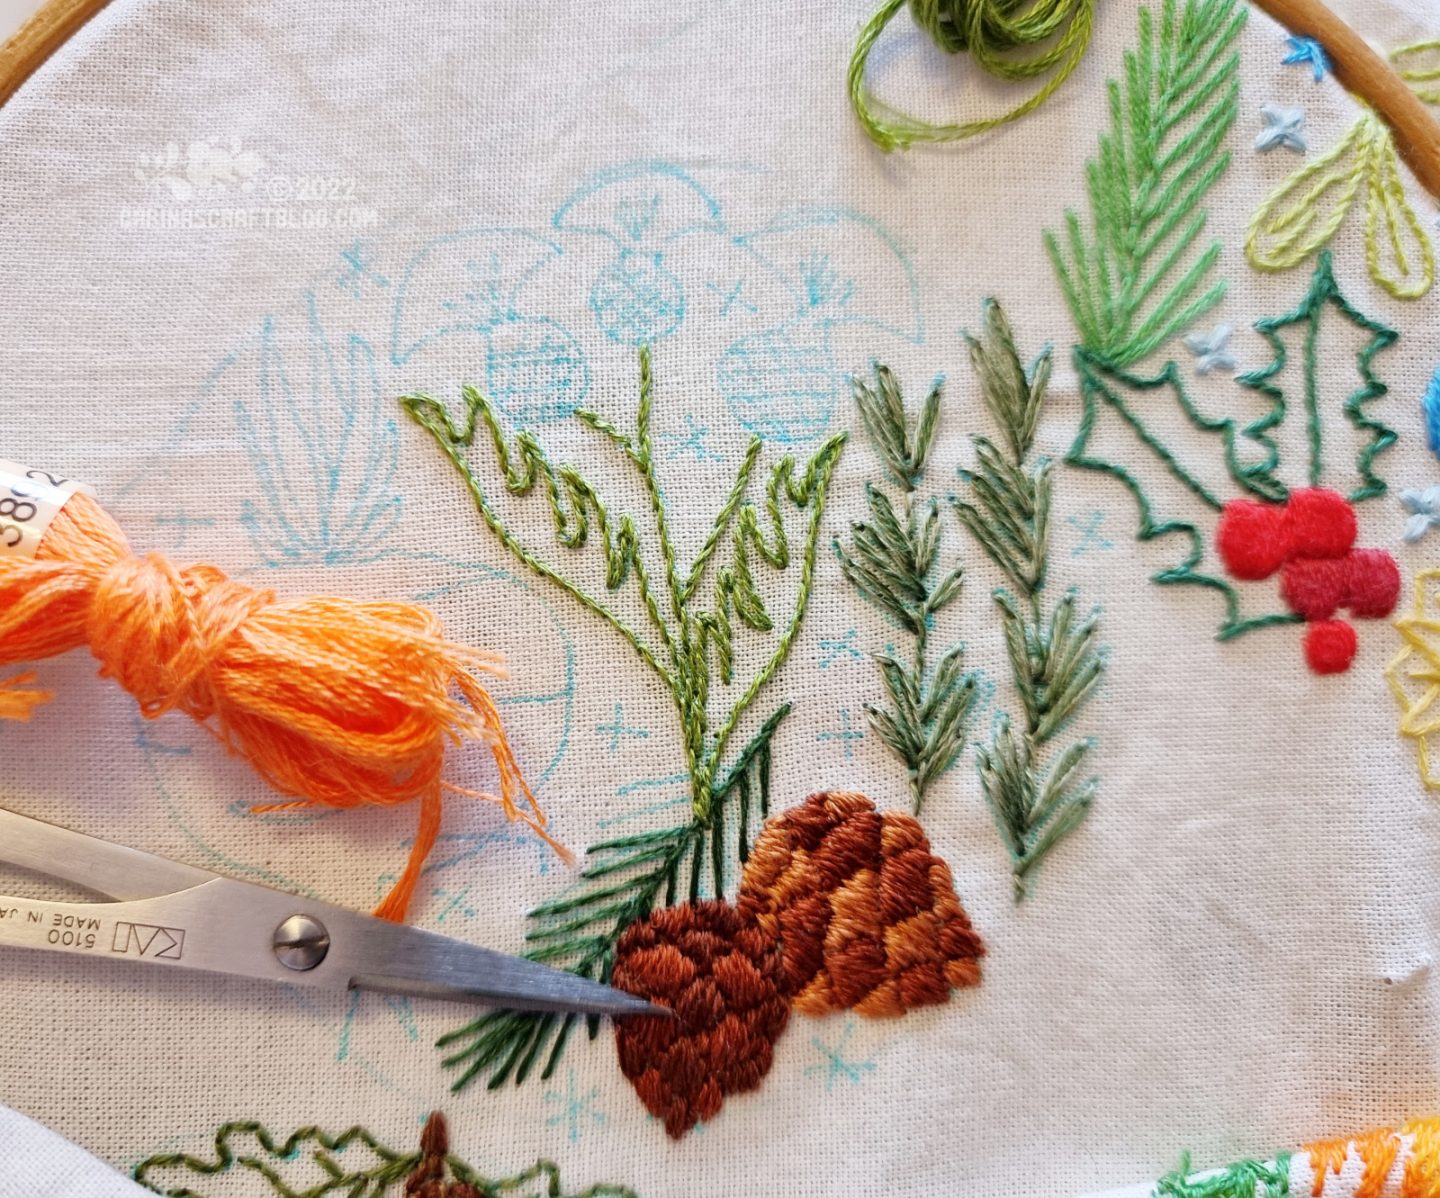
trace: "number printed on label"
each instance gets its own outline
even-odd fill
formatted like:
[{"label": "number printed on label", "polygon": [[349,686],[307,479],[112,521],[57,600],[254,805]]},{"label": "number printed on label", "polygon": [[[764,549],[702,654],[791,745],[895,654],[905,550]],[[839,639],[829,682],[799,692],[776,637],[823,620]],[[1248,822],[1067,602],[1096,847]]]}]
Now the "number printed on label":
[{"label": "number printed on label", "polygon": [[50,472],[0,460],[0,556],[35,557],[46,530],[64,505],[76,491],[89,489],[71,480]]}]

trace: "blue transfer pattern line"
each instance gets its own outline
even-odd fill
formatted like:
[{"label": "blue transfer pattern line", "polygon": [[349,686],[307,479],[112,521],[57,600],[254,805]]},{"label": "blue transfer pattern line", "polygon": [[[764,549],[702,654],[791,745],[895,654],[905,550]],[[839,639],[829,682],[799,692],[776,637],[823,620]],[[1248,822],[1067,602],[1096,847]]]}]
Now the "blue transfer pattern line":
[{"label": "blue transfer pattern line", "polygon": [[568,1072],[566,1088],[563,1093],[554,1090],[544,1092],[545,1106],[557,1105],[561,1108],[545,1122],[547,1127],[564,1127],[566,1137],[571,1144],[577,1142],[585,1129],[591,1125],[604,1126],[608,1118],[596,1105],[601,1093],[598,1086],[593,1087],[583,1096],[579,1093],[575,1071],[571,1068]]},{"label": "blue transfer pattern line", "polygon": [[746,281],[744,277],[739,277],[728,292],[722,287],[711,281],[706,281],[706,287],[721,299],[718,315],[725,317],[729,315],[733,306],[738,303],[747,311],[752,314],[756,314],[759,310],[758,306],[743,297],[742,292]]},{"label": "blue transfer pattern line", "polygon": [[363,298],[365,285],[368,281],[381,289],[390,287],[390,280],[374,270],[370,255],[374,250],[366,243],[356,238],[351,245],[340,253],[340,257],[345,266],[344,272],[336,278],[336,289],[348,293],[356,300]]},{"label": "blue transfer pattern line", "polygon": [[1102,535],[1100,530],[1105,520],[1105,512],[1097,510],[1093,512],[1086,523],[1082,524],[1076,516],[1067,516],[1066,523],[1081,533],[1081,540],[1071,549],[1071,555],[1076,557],[1083,556],[1092,550],[1101,551],[1113,549],[1113,542]]},{"label": "blue transfer pattern line", "polygon": [[848,708],[840,708],[839,713],[840,728],[833,730],[823,730],[817,733],[815,739],[822,742],[837,742],[841,745],[845,759],[850,760],[853,756],[853,742],[864,739],[865,735],[863,729],[852,729],[851,724],[851,716]]},{"label": "blue transfer pattern line", "polygon": [[188,533],[191,528],[213,528],[217,520],[213,517],[191,517],[182,510],[172,515],[156,515],[153,522],[160,527],[174,527],[179,531],[173,542],[173,548],[178,551],[183,549],[188,539]]},{"label": "blue transfer pattern line", "polygon": [[666,460],[672,460],[689,451],[697,462],[707,460],[724,461],[724,455],[709,448],[705,442],[710,432],[709,427],[698,423],[692,414],[686,413],[684,419],[688,429],[688,435],[682,436],[677,433],[663,432],[659,433],[659,439],[670,443],[673,447],[666,456]]},{"label": "blue transfer pattern line", "polygon": [[861,1082],[863,1074],[876,1071],[874,1060],[852,1061],[845,1056],[847,1047],[855,1031],[855,1021],[850,1017],[838,1042],[832,1046],[823,1041],[819,1036],[812,1037],[811,1045],[823,1058],[821,1062],[807,1067],[804,1072],[804,1076],[824,1075],[826,1093],[832,1092],[836,1078],[842,1078],[855,1086]]},{"label": "blue transfer pattern line", "polygon": [[466,884],[463,889],[454,892],[442,887],[437,887],[434,892],[435,899],[445,898],[445,904],[435,917],[435,923],[444,924],[450,915],[458,911],[464,918],[474,918],[477,914],[476,909],[468,904],[472,884]]},{"label": "blue transfer pattern line", "polygon": [[820,655],[819,660],[819,667],[825,670],[842,658],[847,661],[863,659],[864,655],[858,644],[858,630],[850,627],[839,640],[821,638],[819,642]]},{"label": "blue transfer pattern line", "polygon": [[646,729],[624,725],[622,704],[617,701],[614,706],[614,715],[612,723],[596,725],[595,731],[609,737],[608,751],[613,754],[619,750],[623,738],[648,739],[651,733]]}]

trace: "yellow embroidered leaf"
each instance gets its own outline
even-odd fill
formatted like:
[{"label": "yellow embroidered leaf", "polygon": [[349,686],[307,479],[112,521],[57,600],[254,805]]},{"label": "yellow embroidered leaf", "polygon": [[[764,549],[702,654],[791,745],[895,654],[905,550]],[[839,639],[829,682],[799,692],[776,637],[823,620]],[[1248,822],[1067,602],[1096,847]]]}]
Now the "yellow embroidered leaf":
[{"label": "yellow embroidered leaf", "polygon": [[1405,194],[1393,138],[1382,129],[1383,136],[1373,145],[1371,166],[1367,178],[1367,221],[1366,236],[1367,262],[1372,276],[1397,298],[1412,299],[1425,295],[1434,283],[1435,263],[1432,246]]},{"label": "yellow embroidered leaf", "polygon": [[1335,148],[1294,174],[1266,198],[1252,220],[1247,236],[1246,250],[1249,260],[1257,269],[1276,271],[1291,269],[1329,242],[1345,219],[1360,188],[1376,123],[1373,118],[1362,117]]},{"label": "yellow embroidered leaf", "polygon": [[1440,104],[1440,40],[1430,40],[1403,47],[1391,53],[1391,60],[1401,76],[1421,100],[1433,104]]}]

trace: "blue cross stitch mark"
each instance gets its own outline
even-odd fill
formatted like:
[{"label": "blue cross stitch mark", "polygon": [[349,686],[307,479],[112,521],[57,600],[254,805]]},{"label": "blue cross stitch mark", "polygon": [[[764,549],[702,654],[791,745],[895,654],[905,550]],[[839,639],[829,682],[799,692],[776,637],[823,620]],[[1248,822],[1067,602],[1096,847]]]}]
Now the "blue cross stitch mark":
[{"label": "blue cross stitch mark", "polygon": [[1309,64],[1312,70],[1313,79],[1317,83],[1321,82],[1330,66],[1328,55],[1323,46],[1314,38],[1302,36],[1289,36],[1286,41],[1290,51],[1283,60],[1283,64]]},{"label": "blue cross stitch mark", "polygon": [[623,721],[622,705],[618,701],[615,705],[613,723],[597,725],[596,732],[609,735],[610,741],[608,748],[612,754],[619,749],[622,737],[632,737],[640,739],[648,738],[650,734],[648,730],[625,725]]},{"label": "blue cross stitch mark", "polygon": [[821,651],[819,662],[820,669],[827,668],[843,656],[847,660],[861,660],[864,655],[858,647],[858,630],[851,627],[840,640],[828,639],[821,639],[818,644]]},{"label": "blue cross stitch mark", "polygon": [[362,298],[364,284],[367,280],[373,282],[378,288],[388,288],[390,284],[389,279],[374,270],[368,257],[365,244],[357,239],[340,254],[342,262],[346,264],[346,270],[336,278],[336,290],[346,291],[356,300]]},{"label": "blue cross stitch mark", "polygon": [[1083,535],[1081,541],[1071,549],[1072,556],[1083,556],[1092,549],[1099,551],[1113,549],[1113,542],[1101,535],[1100,530],[1105,518],[1104,513],[1098,510],[1092,513],[1087,523],[1083,524],[1074,516],[1067,517],[1067,523]]},{"label": "blue cross stitch mark", "polygon": [[178,534],[172,545],[174,549],[178,550],[183,548],[188,538],[188,533],[191,528],[206,528],[215,526],[215,517],[190,517],[182,511],[172,516],[155,516],[155,523],[159,526],[170,526],[178,529]]},{"label": "blue cross stitch mark", "polygon": [[666,456],[667,460],[671,460],[688,451],[693,452],[695,461],[713,460],[723,461],[723,455],[710,449],[705,443],[705,439],[709,434],[709,427],[697,423],[693,416],[687,413],[684,418],[689,432],[688,437],[675,433],[661,432],[660,439],[671,442],[675,445]]},{"label": "blue cross stitch mark", "polygon": [[467,904],[467,900],[471,889],[471,885],[466,885],[463,890],[452,892],[444,888],[437,887],[434,892],[436,899],[443,898],[447,900],[446,904],[436,917],[436,923],[444,923],[451,913],[458,911],[463,915],[473,919],[477,914],[476,910]]},{"label": "blue cross stitch mark", "polygon": [[150,731],[151,725],[137,717],[135,746],[145,752],[174,757],[189,757],[193,750],[188,746],[167,744],[153,737]]},{"label": "blue cross stitch mark", "polygon": [[824,1075],[826,1093],[831,1091],[838,1076],[855,1085],[859,1084],[863,1073],[875,1071],[876,1066],[873,1060],[851,1062],[844,1054],[855,1029],[855,1023],[853,1017],[847,1023],[844,1031],[838,1042],[832,1046],[821,1040],[818,1036],[812,1037],[811,1044],[823,1058],[821,1062],[807,1067],[804,1072],[805,1076]]},{"label": "blue cross stitch mark", "polygon": [[743,277],[736,280],[732,288],[727,292],[720,286],[713,282],[707,281],[706,288],[721,297],[720,316],[728,316],[732,307],[737,303],[752,314],[758,312],[758,306],[743,298],[741,294],[745,281]]},{"label": "blue cross stitch mark", "polygon": [[850,713],[848,708],[839,709],[840,729],[822,731],[816,734],[816,741],[837,741],[841,744],[844,756],[847,760],[853,757],[853,742],[864,738],[865,734],[863,729],[852,729],[850,723]]},{"label": "blue cross stitch mark", "polygon": [[592,1087],[588,1094],[580,1096],[577,1089],[575,1072],[572,1068],[568,1073],[566,1090],[563,1094],[558,1091],[547,1091],[544,1096],[545,1105],[558,1104],[561,1109],[547,1120],[547,1127],[565,1126],[567,1139],[572,1143],[578,1141],[583,1129],[592,1123],[602,1126],[606,1123],[606,1115],[594,1106],[600,1095],[599,1087]]}]

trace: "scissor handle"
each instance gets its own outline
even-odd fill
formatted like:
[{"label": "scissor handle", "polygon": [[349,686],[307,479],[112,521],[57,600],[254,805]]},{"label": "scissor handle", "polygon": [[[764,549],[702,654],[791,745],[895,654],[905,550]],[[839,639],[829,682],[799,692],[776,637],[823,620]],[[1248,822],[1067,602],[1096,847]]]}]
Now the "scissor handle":
[{"label": "scissor handle", "polygon": [[145,899],[192,888],[215,878],[213,873],[138,850],[121,846],[0,808],[0,861],[71,883],[85,889],[121,901]]}]

